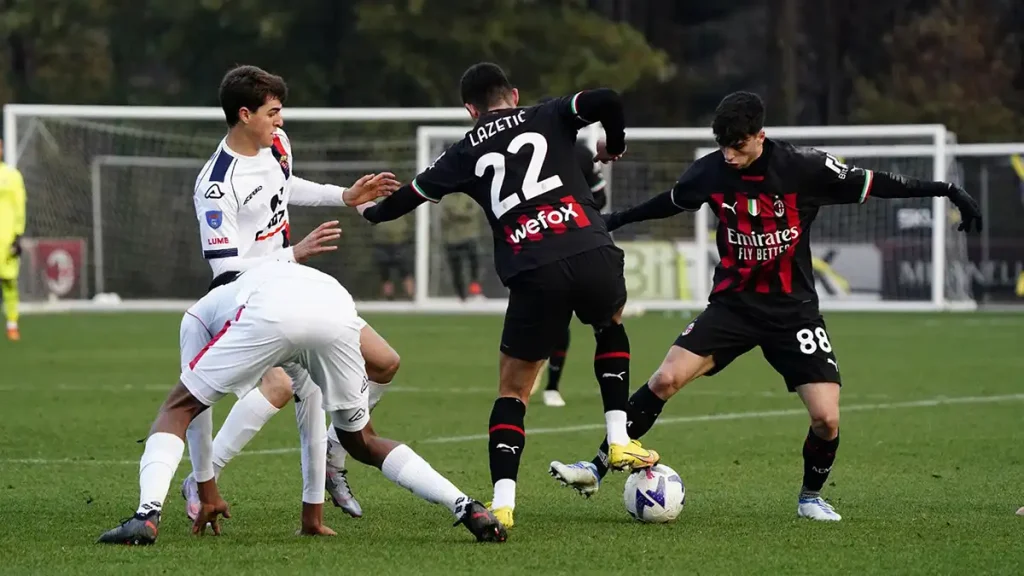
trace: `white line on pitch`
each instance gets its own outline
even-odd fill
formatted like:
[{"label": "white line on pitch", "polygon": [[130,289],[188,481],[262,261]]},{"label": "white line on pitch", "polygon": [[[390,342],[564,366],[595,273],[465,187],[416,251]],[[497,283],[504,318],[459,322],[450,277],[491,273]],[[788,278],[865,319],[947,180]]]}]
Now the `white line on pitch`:
[{"label": "white line on pitch", "polygon": [[[1004,395],[960,397],[941,397],[905,402],[845,405],[840,409],[844,412],[859,411],[877,411],[931,407],[947,405],[999,403],[1018,401],[1024,401],[1024,393]],[[806,409],[789,409],[784,410],[725,413],[662,418],[657,421],[657,426],[686,423],[769,418],[806,415]],[[137,465],[139,460],[93,460],[64,458],[60,459],[14,458],[0,460],[0,462],[15,464],[38,464],[43,465],[68,464]],[[546,428],[532,428],[528,430],[529,435],[570,433],[584,431],[602,430],[606,426],[602,424],[585,424],[573,426]],[[487,434],[429,438],[419,442],[428,444],[445,443],[458,443],[484,440],[488,438]],[[288,454],[298,452],[298,447],[244,451],[241,456]]]}]

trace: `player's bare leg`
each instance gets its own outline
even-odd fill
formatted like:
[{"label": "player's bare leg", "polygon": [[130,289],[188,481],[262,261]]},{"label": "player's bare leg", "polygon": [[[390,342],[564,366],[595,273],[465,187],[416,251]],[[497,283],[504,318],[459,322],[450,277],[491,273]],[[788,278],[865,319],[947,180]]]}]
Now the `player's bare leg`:
[{"label": "player's bare leg", "polygon": [[[169,490],[171,481],[184,452],[184,437],[189,424],[208,407],[193,396],[180,381],[171,391],[160,409],[147,438],[145,450],[140,462],[140,504],[135,515],[117,527],[103,534],[99,539],[99,543],[144,545],[156,542],[162,506]],[[203,528],[209,521],[215,533],[219,533],[218,515],[229,517],[228,504],[220,497],[215,480],[199,484],[200,492],[208,503],[200,507],[199,515]]]},{"label": "player's bare leg", "polygon": [[[503,542],[506,538],[505,528],[483,505],[469,497],[436,471],[407,445],[377,435],[368,417],[364,417],[365,424],[359,424],[359,409],[341,410],[330,414],[337,428],[336,433],[342,445],[357,461],[379,468],[388,479],[427,501],[446,506],[457,519],[456,525],[463,524],[480,541]],[[347,430],[341,427],[360,428]]]},{"label": "player's bare leg", "polygon": [[[367,375],[370,380],[369,403],[369,411],[373,410],[400,367],[400,355],[371,326],[365,325],[360,332],[360,350],[365,361]],[[362,517],[361,506],[354,496],[348,482],[346,463],[347,452],[339,441],[333,427],[329,426],[328,434],[326,487],[334,505],[353,517]]]},{"label": "player's bare leg", "polygon": [[807,408],[810,419],[810,427],[803,448],[804,471],[803,482],[798,501],[798,516],[825,521],[838,521],[842,518],[821,496],[821,490],[827,480],[835,459],[837,449],[839,445],[839,402],[841,386],[837,383],[809,383],[797,387],[796,391]]},{"label": "player's bare leg", "polygon": [[[645,385],[641,386],[629,399],[628,422],[628,431],[630,438],[639,439],[651,429],[667,401],[685,386],[711,370],[714,366],[713,356],[701,356],[674,344],[669,350],[664,360]],[[587,498],[597,492],[601,481],[609,470],[607,462],[609,448],[607,438],[598,450],[598,455],[590,462],[584,461],[568,464],[557,461],[551,463],[550,474],[563,484],[571,487]]]}]

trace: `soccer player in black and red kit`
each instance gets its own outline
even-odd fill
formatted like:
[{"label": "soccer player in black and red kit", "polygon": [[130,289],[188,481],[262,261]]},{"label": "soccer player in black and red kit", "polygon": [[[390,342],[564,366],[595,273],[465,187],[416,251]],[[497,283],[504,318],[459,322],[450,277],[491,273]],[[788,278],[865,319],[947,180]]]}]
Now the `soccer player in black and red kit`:
[{"label": "soccer player in black and red kit", "polygon": [[[639,439],[653,426],[666,401],[695,378],[720,372],[734,359],[756,347],[807,407],[811,423],[803,446],[804,474],[798,501],[798,516],[834,522],[842,518],[819,494],[832,468],[839,442],[839,402],[841,382],[838,363],[820,312],[813,277],[809,229],[822,205],[862,203],[872,197],[884,198],[947,197],[961,212],[960,230],[982,229],[978,204],[957,184],[916,180],[902,176],[847,166],[824,152],[766,138],[763,128],[764,106],[758,95],[742,91],[727,96],[718,106],[712,127],[720,149],[699,159],[683,174],[673,188],[636,207],[606,216],[609,231],[633,222],[664,218],[708,204],[719,220],[716,239],[720,256],[707,308],[682,332],[651,379],[631,396],[628,414],[630,437]],[[594,461],[571,464],[551,463],[551,475],[588,496],[595,493],[605,473],[603,445]]]},{"label": "soccer player in black and red kit", "polygon": [[610,89],[589,90],[529,107],[518,107],[518,93],[499,66],[485,62],[468,68],[461,80],[462,99],[475,124],[463,139],[450,147],[427,169],[379,204],[368,203],[357,208],[372,223],[387,222],[409,213],[425,201],[437,202],[453,192],[467,193],[482,207],[493,232],[496,271],[510,292],[499,352],[499,396],[492,409],[489,427],[490,470],[494,487],[493,513],[507,527],[512,527],[517,474],[525,442],[524,416],[531,389],[544,360],[550,357],[560,336],[564,334],[573,313],[594,328],[596,343],[594,370],[600,385],[610,445],[609,460],[611,469],[649,468],[659,457],[628,437],[627,429],[629,341],[620,319],[626,296],[622,251],[615,247],[575,158],[577,131],[594,122],[602,122],[608,141],[598,145],[597,159],[604,162],[617,160],[625,150],[623,109],[619,95]]}]

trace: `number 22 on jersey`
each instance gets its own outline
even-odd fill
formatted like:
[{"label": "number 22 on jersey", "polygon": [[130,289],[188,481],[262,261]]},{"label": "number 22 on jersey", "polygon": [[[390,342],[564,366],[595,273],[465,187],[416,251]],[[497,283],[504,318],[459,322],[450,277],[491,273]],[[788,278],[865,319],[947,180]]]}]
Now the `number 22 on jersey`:
[{"label": "number 22 on jersey", "polygon": [[556,174],[539,182],[540,175],[548,150],[548,141],[538,132],[525,132],[512,139],[507,149],[509,155],[516,155],[526,146],[532,146],[532,154],[519,190],[514,190],[502,200],[502,192],[506,171],[506,155],[498,152],[491,152],[480,157],[475,166],[476,177],[484,177],[488,168],[493,168],[493,172],[490,189],[492,211],[496,219],[500,219],[504,214],[521,203],[563,186],[561,178]]}]

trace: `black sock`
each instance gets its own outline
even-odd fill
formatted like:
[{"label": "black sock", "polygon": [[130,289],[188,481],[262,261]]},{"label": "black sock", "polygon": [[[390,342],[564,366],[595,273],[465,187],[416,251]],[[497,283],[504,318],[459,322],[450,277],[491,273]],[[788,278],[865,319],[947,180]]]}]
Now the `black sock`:
[{"label": "black sock", "polygon": [[505,479],[516,481],[521,457],[525,442],[524,420],[526,407],[518,398],[500,397],[495,401],[490,418],[489,431],[489,458],[492,483]]},{"label": "black sock", "polygon": [[[639,439],[651,429],[662,410],[666,402],[655,395],[648,384],[644,384],[629,398],[629,408],[627,412],[627,430],[631,439]],[[602,444],[596,457],[592,462],[598,469],[599,476],[603,478],[607,473],[608,443],[606,439]]]},{"label": "black sock", "polygon": [[804,469],[802,495],[816,496],[820,492],[828,477],[835,460],[836,452],[839,445],[839,436],[832,440],[825,440],[816,435],[813,429],[809,429],[803,448]]},{"label": "black sock", "polygon": [[594,361],[594,372],[599,383],[605,413],[614,410],[628,411],[630,349],[628,336],[623,325],[619,324],[614,324],[595,331],[596,346]]},{"label": "black sock", "polygon": [[555,344],[555,350],[549,359],[548,368],[548,377],[546,389],[558,391],[561,376],[570,342],[570,330],[567,328],[563,337]]}]

